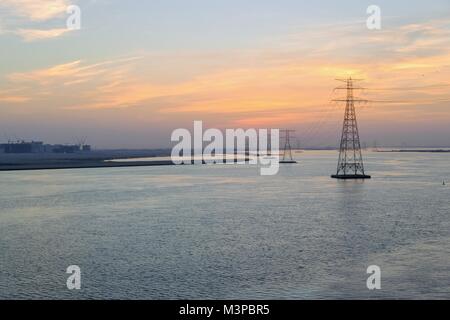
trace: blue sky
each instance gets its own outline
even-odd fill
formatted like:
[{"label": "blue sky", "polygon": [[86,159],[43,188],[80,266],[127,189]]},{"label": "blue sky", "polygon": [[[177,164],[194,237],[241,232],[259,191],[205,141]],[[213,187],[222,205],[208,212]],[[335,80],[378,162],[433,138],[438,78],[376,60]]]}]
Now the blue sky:
[{"label": "blue sky", "polygon": [[[74,1],[82,10],[83,33],[54,42],[24,43],[12,35],[3,36],[1,40],[4,47],[1,58],[11,63],[2,64],[2,71],[42,63],[80,57],[103,59],[106,54],[126,54],[131,51],[148,50],[154,51],[175,50],[208,50],[250,47],[261,45],[264,40],[274,38],[304,28],[311,28],[318,25],[332,25],[366,20],[366,8],[375,2],[358,0],[336,1],[327,0],[318,2],[293,0],[274,1],[270,0],[153,0],[149,1],[133,0],[126,1],[102,0],[98,1]],[[401,1],[377,1],[388,25],[398,23],[421,21],[447,15],[450,11],[449,4],[447,0],[419,1]],[[64,27],[65,19],[53,19],[41,22],[28,21],[23,16],[20,21],[4,8],[1,12],[2,29],[28,26],[35,27]],[[33,50],[33,61],[29,61],[29,50]],[[40,1],[45,5],[46,1]]]}]

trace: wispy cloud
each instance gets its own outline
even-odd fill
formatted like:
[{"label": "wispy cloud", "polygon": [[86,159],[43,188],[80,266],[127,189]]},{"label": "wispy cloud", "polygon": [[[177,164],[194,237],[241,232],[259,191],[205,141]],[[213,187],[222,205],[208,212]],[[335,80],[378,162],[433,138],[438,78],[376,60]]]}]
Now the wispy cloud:
[{"label": "wispy cloud", "polygon": [[27,102],[31,100],[30,97],[26,96],[26,95],[21,93],[21,89],[17,88],[11,88],[13,89],[4,90],[0,90],[0,102],[13,104],[17,104]]},{"label": "wispy cloud", "polygon": [[50,29],[46,30],[34,29],[20,29],[15,33],[22,37],[25,41],[30,42],[39,40],[56,38],[61,36],[71,31],[70,29],[64,28],[61,28],[57,29]]},{"label": "wispy cloud", "polygon": [[[103,94],[107,94],[108,90],[117,90],[116,86],[116,82],[120,83],[130,75],[129,69],[135,61],[141,59],[140,55],[131,57],[119,58],[90,64],[80,60],[70,62],[56,65],[50,67],[24,72],[13,73],[6,76],[6,82],[5,87],[9,88],[8,94],[4,94],[1,100],[13,103],[47,101],[49,105],[52,105],[51,101],[61,99],[60,107],[65,108],[96,103],[98,97],[103,97]],[[10,94],[14,87],[15,94]],[[25,100],[18,97],[27,97]],[[99,95],[95,93],[99,89]]]},{"label": "wispy cloud", "polygon": [[91,66],[83,67],[81,65],[81,61],[79,60],[68,63],[61,64],[48,68],[36,70],[28,72],[18,73],[14,73],[8,76],[9,79],[14,82],[32,82],[43,85],[48,85],[58,83],[61,79],[70,78],[78,78],[86,76],[83,70],[95,68]]},{"label": "wispy cloud", "polygon": [[22,103],[26,102],[30,100],[28,97],[21,96],[7,95],[0,93],[0,102],[12,103],[14,104],[18,103]]},{"label": "wispy cloud", "polygon": [[[62,36],[73,30],[66,28],[65,20],[67,8],[74,2],[70,0],[0,0],[0,11],[4,11],[0,15],[0,19],[6,15],[12,22],[3,26],[3,33],[19,35],[24,41],[28,42],[49,39],[54,39]],[[49,28],[46,23],[54,20],[59,20],[61,27],[55,28]],[[2,28],[0,25],[0,35],[2,32]],[[15,16],[15,20],[10,18]]]},{"label": "wispy cloud", "polygon": [[0,0],[0,6],[7,10],[9,10],[11,14],[13,14],[35,21],[45,21],[63,15],[66,11],[67,7],[71,4],[71,1],[65,0]]}]

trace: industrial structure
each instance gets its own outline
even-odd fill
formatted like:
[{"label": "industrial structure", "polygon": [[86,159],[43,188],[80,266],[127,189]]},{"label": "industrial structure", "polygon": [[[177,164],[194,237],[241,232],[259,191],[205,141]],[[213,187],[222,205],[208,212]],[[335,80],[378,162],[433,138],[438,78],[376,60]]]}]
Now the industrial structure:
[{"label": "industrial structure", "polygon": [[284,129],[286,130],[280,130],[282,137],[280,138],[284,139],[284,150],[282,159],[279,163],[296,163],[298,162],[293,159],[292,153],[291,140],[291,134],[296,132],[294,131],[296,130],[290,130]]},{"label": "industrial structure", "polygon": [[344,102],[346,103],[344,120],[340,145],[339,157],[336,175],[332,175],[332,178],[341,179],[369,179],[372,177],[365,174],[363,162],[360,142],[355,109],[355,103],[369,102],[366,100],[354,97],[354,90],[363,88],[354,86],[354,81],[362,81],[359,79],[352,79],[351,77],[347,79],[337,79],[337,80],[345,83],[345,86],[336,88],[334,90],[345,90],[347,94],[346,98],[332,100],[336,102]]},{"label": "industrial structure", "polygon": [[45,144],[39,141],[33,141],[29,142],[21,140],[22,141],[9,141],[8,143],[0,144],[0,153],[15,154],[38,153],[67,153],[90,152],[92,146],[84,144],[68,145],[58,144],[54,145],[50,144]]}]

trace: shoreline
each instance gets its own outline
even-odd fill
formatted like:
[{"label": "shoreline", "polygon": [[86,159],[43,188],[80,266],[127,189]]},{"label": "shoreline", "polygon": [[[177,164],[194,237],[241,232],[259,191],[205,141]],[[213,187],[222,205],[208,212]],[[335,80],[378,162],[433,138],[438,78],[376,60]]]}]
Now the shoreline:
[{"label": "shoreline", "polygon": [[[170,159],[158,159],[158,157],[165,157],[167,154],[167,150],[99,150],[86,153],[60,154],[45,153],[39,154],[0,154],[0,172],[13,171],[51,170],[66,169],[102,168],[123,167],[156,166],[174,165]],[[143,158],[141,157],[150,158],[145,161],[119,161],[121,160]]]},{"label": "shoreline", "polygon": [[[153,152],[138,153],[134,152],[128,152],[124,154],[124,152],[98,152],[89,154],[65,154],[61,155],[43,154],[38,155],[22,154],[0,156],[0,172],[23,171],[52,170],[75,169],[104,168],[137,167],[168,166],[173,166],[178,165],[170,159],[163,159],[167,157],[165,154],[156,154]],[[244,161],[248,162],[250,158],[245,158]],[[203,160],[202,163],[207,165],[207,161]],[[190,161],[194,165],[194,158]],[[149,158],[144,160],[137,160],[143,158]],[[235,157],[234,162],[239,161]]]},{"label": "shoreline", "polygon": [[87,162],[79,161],[81,162],[67,163],[58,163],[54,164],[44,163],[26,164],[22,164],[0,165],[0,172],[17,171],[26,171],[49,170],[76,169],[103,168],[135,167],[152,166],[163,166],[176,165],[171,161],[152,161],[120,162],[109,161],[101,162]]}]

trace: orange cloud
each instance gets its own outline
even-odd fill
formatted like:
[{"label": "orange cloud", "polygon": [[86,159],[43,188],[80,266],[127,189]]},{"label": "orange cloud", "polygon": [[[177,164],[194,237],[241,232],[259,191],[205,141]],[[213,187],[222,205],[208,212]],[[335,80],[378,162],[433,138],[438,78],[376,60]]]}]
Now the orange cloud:
[{"label": "orange cloud", "polygon": [[65,28],[61,28],[57,29],[42,30],[38,29],[20,29],[15,33],[22,37],[25,41],[30,42],[38,40],[48,39],[55,38],[59,37],[71,31],[73,31],[72,30]]},{"label": "orange cloud", "polygon": [[65,0],[3,0],[0,2],[0,6],[4,7],[10,10],[17,15],[25,17],[35,21],[44,21],[53,18],[57,17],[65,13],[67,8],[71,3],[71,1]]},{"label": "orange cloud", "polygon": [[[0,11],[6,12],[7,16],[12,16],[16,17],[10,25],[4,27],[3,33],[8,33],[20,36],[24,41],[29,42],[41,40],[58,38],[72,31],[74,31],[67,28],[49,28],[35,27],[36,22],[37,23],[43,24],[53,19],[57,19],[66,17],[68,7],[74,2],[67,0],[2,0],[0,3]],[[65,22],[61,19],[61,26],[65,26]],[[33,28],[29,28],[28,25],[33,22]]]}]

